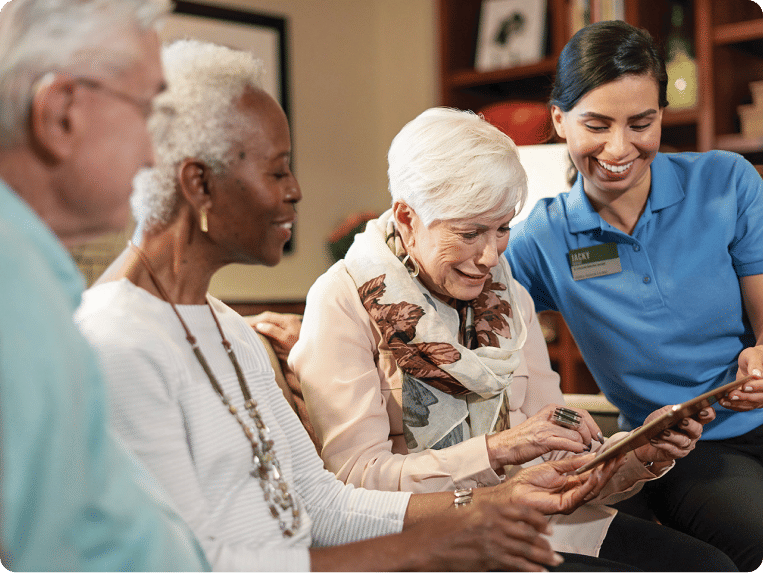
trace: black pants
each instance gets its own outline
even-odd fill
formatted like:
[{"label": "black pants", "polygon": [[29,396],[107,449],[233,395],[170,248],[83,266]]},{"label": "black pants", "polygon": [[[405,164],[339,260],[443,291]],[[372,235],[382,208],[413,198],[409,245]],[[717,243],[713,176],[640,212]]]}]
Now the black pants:
[{"label": "black pants", "polygon": [[701,440],[689,455],[677,461],[675,466],[663,477],[645,484],[642,492],[649,506],[661,523],[715,546],[727,554],[741,571],[752,571],[758,568],[763,560],[763,426],[740,437],[718,441]]},{"label": "black pants", "polygon": [[561,565],[548,570],[552,572],[584,572],[588,573],[609,572],[616,572],[620,573],[631,572],[638,572],[643,570],[615,561],[612,561],[601,558],[587,556],[577,554],[561,553],[566,561]]},{"label": "black pants", "polygon": [[674,572],[689,571],[738,571],[731,559],[718,549],[706,543],[657,523],[619,512],[612,522],[603,543],[599,557],[563,553],[565,563],[549,570],[556,572],[576,572],[580,571],[593,572],[668,571]]},{"label": "black pants", "polygon": [[599,556],[603,559],[620,562],[643,571],[669,571],[673,572],[692,571],[736,571],[737,569],[731,559],[720,550],[704,542],[660,524],[619,512],[612,522],[602,545]]}]

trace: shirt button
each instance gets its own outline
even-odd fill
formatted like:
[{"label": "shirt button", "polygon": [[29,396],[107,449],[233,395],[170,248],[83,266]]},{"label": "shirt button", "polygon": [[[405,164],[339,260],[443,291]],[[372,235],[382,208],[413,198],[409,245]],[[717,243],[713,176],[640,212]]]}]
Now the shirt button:
[{"label": "shirt button", "polygon": [[644,284],[647,284],[651,282],[651,278],[648,276],[644,276],[643,279]]},{"label": "shirt button", "polygon": [[635,252],[639,252],[641,250],[640,245],[635,244],[633,245],[633,249]]}]

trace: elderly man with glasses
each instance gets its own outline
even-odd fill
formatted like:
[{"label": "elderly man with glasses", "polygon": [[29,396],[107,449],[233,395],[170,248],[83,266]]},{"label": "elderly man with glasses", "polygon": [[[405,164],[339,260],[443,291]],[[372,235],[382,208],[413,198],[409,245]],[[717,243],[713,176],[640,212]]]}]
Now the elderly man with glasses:
[{"label": "elderly man with glasses", "polygon": [[154,22],[168,10],[168,5],[157,0],[12,0],[0,10],[0,314],[0,561],[9,570],[197,570],[209,567],[194,538],[146,471],[113,436],[107,422],[104,384],[95,356],[71,320],[85,284],[66,248],[127,224],[132,178],[139,168],[153,164],[152,148],[146,125],[153,97],[165,88]]}]

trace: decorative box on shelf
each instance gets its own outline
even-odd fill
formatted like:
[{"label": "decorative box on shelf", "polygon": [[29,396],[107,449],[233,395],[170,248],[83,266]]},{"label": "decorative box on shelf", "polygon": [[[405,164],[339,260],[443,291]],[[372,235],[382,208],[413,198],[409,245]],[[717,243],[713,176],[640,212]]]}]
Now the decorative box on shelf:
[{"label": "decorative box on shelf", "polygon": [[751,139],[763,137],[763,81],[750,82],[750,90],[752,94],[753,103],[738,106],[737,109],[740,119],[741,132],[744,137]]}]

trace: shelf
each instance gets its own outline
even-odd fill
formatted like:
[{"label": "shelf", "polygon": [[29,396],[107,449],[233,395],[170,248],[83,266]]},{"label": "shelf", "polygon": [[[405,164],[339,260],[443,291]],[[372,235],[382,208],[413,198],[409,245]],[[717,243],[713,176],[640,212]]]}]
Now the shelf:
[{"label": "shelf", "polygon": [[754,20],[720,25],[714,27],[713,32],[713,41],[715,45],[723,45],[763,39],[763,18]]},{"label": "shelf", "polygon": [[487,71],[478,71],[471,69],[458,70],[449,75],[445,80],[451,87],[460,88],[481,87],[487,85],[516,81],[524,81],[532,77],[554,75],[556,67],[556,58],[546,58],[537,63],[509,68]]},{"label": "shelf", "polygon": [[699,113],[699,109],[698,107],[687,109],[673,110],[669,107],[664,110],[662,125],[667,127],[685,125],[692,125],[698,123]]},{"label": "shelf", "polygon": [[716,148],[718,149],[736,152],[741,154],[763,152],[763,137],[753,139],[744,137],[740,134],[718,135],[716,142]]}]

